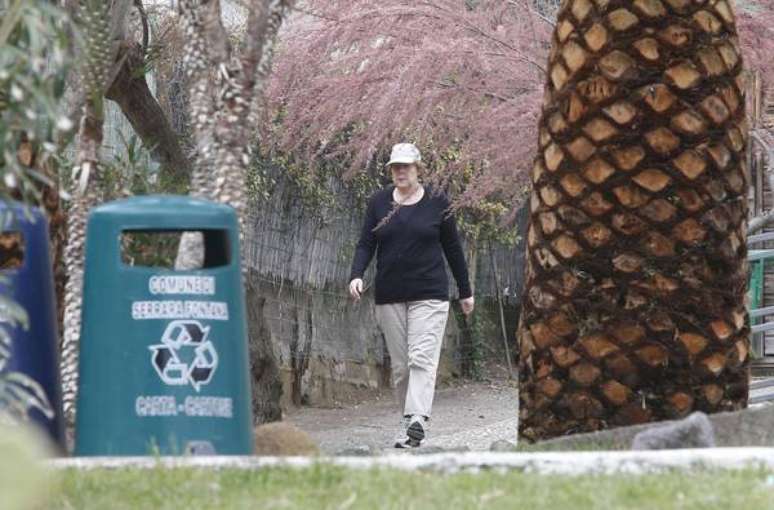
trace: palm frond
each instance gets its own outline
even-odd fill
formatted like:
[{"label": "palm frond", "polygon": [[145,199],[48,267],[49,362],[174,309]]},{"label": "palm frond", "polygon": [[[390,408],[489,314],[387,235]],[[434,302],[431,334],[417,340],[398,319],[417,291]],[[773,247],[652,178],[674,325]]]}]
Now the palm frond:
[{"label": "palm frond", "polygon": [[14,327],[20,326],[24,331],[29,329],[29,319],[27,313],[23,307],[5,295],[0,295],[0,323],[4,323]]},{"label": "palm frond", "polygon": [[22,411],[18,417],[23,418],[28,416],[31,410],[36,409],[49,419],[54,418],[54,411],[45,392],[38,382],[25,374],[14,372],[3,374],[2,386],[0,386],[0,402],[5,401],[9,403],[11,408]]}]

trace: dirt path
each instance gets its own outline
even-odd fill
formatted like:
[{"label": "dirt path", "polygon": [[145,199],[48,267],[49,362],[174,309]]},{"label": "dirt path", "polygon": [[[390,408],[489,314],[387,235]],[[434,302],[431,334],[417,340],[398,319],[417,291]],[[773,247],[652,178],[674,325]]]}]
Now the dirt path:
[{"label": "dirt path", "polygon": [[[503,439],[515,444],[517,439],[517,416],[518,394],[516,381],[499,379],[484,383],[468,382],[437,389],[429,439],[419,452],[436,452],[440,449],[447,450],[467,449],[475,451],[488,450],[493,442]],[[401,452],[391,447],[400,417],[390,393],[386,392],[376,399],[352,406],[334,409],[304,407],[292,410],[285,419],[310,434],[326,454],[376,454]],[[755,402],[765,397],[774,398],[774,382],[769,386],[753,389],[750,393],[752,408],[774,405],[774,401]],[[755,379],[756,387],[763,381],[773,381],[774,377]]]},{"label": "dirt path", "polygon": [[[518,401],[516,381],[498,380],[489,382],[469,382],[438,389],[436,393],[429,438],[423,450],[431,451],[466,448],[473,450],[487,450],[494,441],[502,439],[515,443],[517,436],[517,409]],[[399,413],[390,393],[385,392],[378,399],[350,407],[337,409],[326,409],[307,407],[295,409],[288,413],[286,420],[309,433],[327,454],[350,453],[356,450],[366,453],[378,453],[383,450],[392,451],[391,442],[396,432],[399,420]]]}]

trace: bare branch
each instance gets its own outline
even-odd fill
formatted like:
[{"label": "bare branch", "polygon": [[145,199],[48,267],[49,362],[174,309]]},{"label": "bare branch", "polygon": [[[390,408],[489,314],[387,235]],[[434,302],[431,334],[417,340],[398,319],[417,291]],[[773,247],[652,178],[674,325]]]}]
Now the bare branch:
[{"label": "bare branch", "polygon": [[295,5],[292,9],[292,11],[297,12],[311,16],[329,21],[338,22],[339,19],[318,12],[303,8],[300,6]]},{"label": "bare branch", "polygon": [[546,17],[537,10],[528,5],[524,6],[513,0],[507,0],[510,5],[524,9],[524,8],[528,9],[530,13],[536,16],[543,21],[552,27],[555,27],[556,21]]},{"label": "bare branch", "polygon": [[148,50],[150,33],[147,13],[145,10],[142,0],[134,0],[134,4],[137,9],[139,14],[143,32],[142,39],[142,54],[146,55]]},{"label": "bare branch", "polygon": [[246,50],[245,54],[242,58],[243,63],[244,83],[245,92],[249,94],[253,91],[258,67],[267,39],[267,31],[270,25],[270,18],[271,14],[268,0],[253,0],[248,16],[246,38]]},{"label": "bare branch", "polygon": [[[540,64],[527,55],[518,48],[507,42],[484,31],[479,27],[472,24],[464,18],[462,22],[467,28],[480,36],[491,40],[513,52],[519,59],[535,67],[545,76],[546,69]],[[428,0],[425,0],[425,4],[434,8],[448,12],[448,10]]]},{"label": "bare branch", "polygon": [[774,223],[774,210],[770,210],[762,214],[749,220],[747,230],[747,235],[751,235]]}]

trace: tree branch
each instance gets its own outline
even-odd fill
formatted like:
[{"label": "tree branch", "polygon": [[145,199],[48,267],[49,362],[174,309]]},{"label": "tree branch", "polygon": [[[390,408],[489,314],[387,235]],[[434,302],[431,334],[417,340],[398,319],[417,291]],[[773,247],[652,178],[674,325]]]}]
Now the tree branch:
[{"label": "tree branch", "polygon": [[303,8],[299,6],[295,6],[291,9],[295,12],[298,12],[304,14],[321,19],[334,22],[339,22],[340,20],[326,15]]},{"label": "tree branch", "polygon": [[284,19],[288,11],[293,8],[295,4],[295,0],[275,0],[270,9],[269,18],[269,22],[265,36],[264,46],[259,63],[255,71],[255,92],[251,98],[248,118],[250,125],[258,125],[260,117],[261,104],[262,93],[272,65],[275,45],[279,30]]},{"label": "tree branch", "polygon": [[134,0],[134,4],[137,9],[139,14],[143,32],[142,39],[142,54],[146,55],[148,50],[150,33],[147,13],[144,8],[143,1],[141,0]]},{"label": "tree branch", "polygon": [[[537,10],[527,5],[526,7],[531,13],[536,16],[543,21],[553,27],[556,25],[555,21],[546,17]],[[508,3],[513,6],[521,8],[525,8],[525,6],[520,5],[519,3],[513,0],[508,0]]]},{"label": "tree branch", "polygon": [[246,98],[249,102],[255,85],[257,70],[264,51],[264,47],[267,42],[267,31],[270,25],[271,11],[268,0],[253,0],[248,16],[247,22],[246,43],[246,53],[243,58],[244,85],[243,89],[249,97]]},{"label": "tree branch", "polygon": [[[486,32],[479,27],[465,20],[462,23],[470,30],[477,34],[494,42],[510,50],[516,55],[518,59],[523,61],[537,68],[542,74],[546,75],[546,69],[541,65],[526,55],[518,48]],[[448,10],[428,0],[424,0],[424,4],[444,12],[448,12]]]},{"label": "tree branch", "polygon": [[231,57],[232,51],[227,32],[222,22],[220,0],[212,0],[207,2],[200,2],[198,9],[202,14],[201,19],[204,31],[204,35],[208,45],[207,52],[209,57],[212,62],[221,63],[227,63]]},{"label": "tree branch", "polygon": [[748,223],[747,234],[748,236],[753,234],[767,226],[774,223],[774,210],[770,210],[762,214],[749,220]]},{"label": "tree branch", "polygon": [[187,183],[190,178],[190,163],[181,149],[177,135],[172,128],[164,112],[149,88],[144,74],[136,72],[143,66],[143,49],[139,44],[127,41],[119,50],[125,57],[115,79],[105,93],[105,97],[116,102],[131,125],[146,147],[150,148],[153,159],[161,164],[161,182],[177,184]]}]

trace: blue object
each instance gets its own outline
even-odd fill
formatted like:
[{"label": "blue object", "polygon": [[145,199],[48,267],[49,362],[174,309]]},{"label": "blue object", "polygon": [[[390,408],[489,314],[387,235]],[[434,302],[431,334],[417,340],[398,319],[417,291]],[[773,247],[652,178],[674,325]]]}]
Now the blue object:
[{"label": "blue object", "polygon": [[27,414],[31,420],[42,427],[61,451],[65,452],[64,430],[61,408],[61,388],[58,366],[58,333],[53,276],[49,250],[49,237],[47,221],[43,213],[37,208],[25,207],[21,203],[0,201],[0,216],[3,234],[18,232],[22,235],[23,261],[20,267],[0,271],[0,295],[18,304],[27,314],[27,327],[0,319],[0,327],[11,335],[10,356],[0,374],[3,384],[0,392],[12,392],[0,397],[0,401],[7,399],[12,394],[29,396],[34,404],[27,407]]},{"label": "blue object", "polygon": [[[239,233],[236,212],[228,206],[182,196],[145,196],[116,201],[95,208],[90,215],[87,234],[76,424],[75,455],[99,455],[198,454],[243,455],[253,454],[252,414],[244,298],[240,266]],[[121,237],[126,233],[202,231],[205,245],[204,268],[180,272],[166,267],[128,265],[121,258]]]}]

